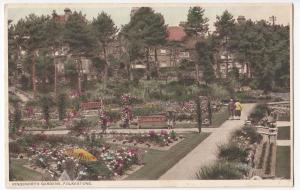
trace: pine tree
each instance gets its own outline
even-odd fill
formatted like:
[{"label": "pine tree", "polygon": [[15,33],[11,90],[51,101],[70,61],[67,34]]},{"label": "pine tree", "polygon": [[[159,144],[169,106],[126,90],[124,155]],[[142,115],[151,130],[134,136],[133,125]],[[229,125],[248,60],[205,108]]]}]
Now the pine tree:
[{"label": "pine tree", "polygon": [[221,16],[217,16],[216,18],[217,20],[214,24],[216,28],[216,29],[215,33],[217,34],[219,41],[219,42],[223,48],[223,49],[226,54],[226,64],[225,73],[226,79],[228,75],[229,58],[230,48],[230,41],[232,36],[234,32],[234,23],[235,21],[232,14],[230,14],[226,9]]},{"label": "pine tree", "polygon": [[[156,51],[157,46],[165,43],[167,35],[167,27],[165,24],[164,17],[159,13],[155,13],[152,8],[148,7],[140,7],[136,12],[131,18],[129,23],[123,27],[123,33],[129,41],[135,41],[142,45],[145,49],[146,65],[146,76],[149,81],[150,78],[150,52],[152,48]],[[157,56],[155,56],[155,63],[154,67],[158,70],[159,66],[158,65]]]},{"label": "pine tree", "polygon": [[105,13],[106,12],[101,12],[101,14],[98,14],[97,18],[94,18],[92,24],[95,34],[97,41],[97,42],[99,49],[101,48],[103,52],[105,65],[104,72],[104,81],[106,82],[108,78],[108,74],[109,64],[107,57],[107,49],[109,45],[115,38],[118,30],[110,16]]},{"label": "pine tree", "polygon": [[64,37],[64,42],[67,43],[70,49],[70,53],[75,61],[76,66],[78,71],[78,91],[80,94],[82,90],[81,83],[83,72],[82,64],[81,59],[82,57],[86,57],[92,54],[93,49],[95,45],[94,42],[95,42],[91,27],[88,23],[84,15],[80,12],[79,13],[75,11],[68,18],[68,19],[65,24]]}]

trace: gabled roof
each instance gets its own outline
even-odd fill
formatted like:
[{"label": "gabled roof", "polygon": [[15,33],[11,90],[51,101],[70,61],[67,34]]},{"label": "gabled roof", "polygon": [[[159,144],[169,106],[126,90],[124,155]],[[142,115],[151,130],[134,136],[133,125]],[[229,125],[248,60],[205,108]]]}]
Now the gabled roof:
[{"label": "gabled roof", "polygon": [[179,26],[171,26],[167,28],[167,31],[169,35],[167,38],[168,41],[179,41],[179,42],[183,41],[186,36],[186,32],[185,32],[183,27]]}]

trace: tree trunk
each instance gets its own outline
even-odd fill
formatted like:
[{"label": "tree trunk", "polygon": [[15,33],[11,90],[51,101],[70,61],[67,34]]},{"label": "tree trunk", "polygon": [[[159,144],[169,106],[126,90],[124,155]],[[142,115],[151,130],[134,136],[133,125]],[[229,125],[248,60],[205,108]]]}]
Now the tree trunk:
[{"label": "tree trunk", "polygon": [[81,61],[80,57],[78,60],[77,58],[78,64],[78,93],[81,93],[82,89],[81,80],[82,71],[81,73],[82,69]]},{"label": "tree trunk", "polygon": [[199,78],[199,65],[196,63],[195,65],[196,77],[197,84],[199,84],[200,79]]},{"label": "tree trunk", "polygon": [[225,78],[228,78],[228,71],[229,59],[228,46],[227,48],[228,42],[227,36],[224,38],[226,39],[225,44],[226,57],[226,61],[225,65],[226,63],[225,68]]},{"label": "tree trunk", "polygon": [[33,51],[34,53],[32,59],[32,84],[34,96],[36,96],[36,68],[35,66],[36,62],[35,64],[36,60],[36,55],[35,53],[37,52]]},{"label": "tree trunk", "polygon": [[54,56],[54,72],[55,70],[54,75],[55,75],[54,78],[54,91],[56,95],[57,93],[57,64],[56,66],[57,62],[55,55]]},{"label": "tree trunk", "polygon": [[146,51],[146,79],[149,80],[150,80],[150,66],[149,59],[150,51],[149,53],[150,50],[147,46]]},{"label": "tree trunk", "polygon": [[104,82],[106,83],[108,79],[108,67],[109,67],[107,59],[106,45],[103,45],[104,60],[105,61],[104,76]]},{"label": "tree trunk", "polygon": [[159,72],[160,66],[158,60],[157,52],[157,48],[153,49],[155,50],[155,63],[156,69],[157,77],[160,78],[160,70]]},{"label": "tree trunk", "polygon": [[202,125],[202,114],[200,98],[198,96],[196,99],[196,108],[197,120],[197,124],[199,133],[201,133]]}]

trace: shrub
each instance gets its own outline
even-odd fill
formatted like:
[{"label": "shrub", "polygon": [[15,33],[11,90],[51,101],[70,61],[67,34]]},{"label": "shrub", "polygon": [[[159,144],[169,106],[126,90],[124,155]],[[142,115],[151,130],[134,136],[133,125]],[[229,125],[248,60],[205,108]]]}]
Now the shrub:
[{"label": "shrub", "polygon": [[242,179],[244,175],[248,172],[248,168],[246,167],[240,167],[242,166],[235,163],[225,162],[219,162],[209,166],[202,167],[201,170],[196,173],[196,178],[199,179],[208,179],[221,180],[238,179]]},{"label": "shrub", "polygon": [[21,146],[16,142],[9,142],[9,152],[12,153],[17,153],[17,154],[21,152],[22,150]]},{"label": "shrub", "polygon": [[60,93],[57,98],[57,106],[59,118],[59,120],[63,120],[65,117],[66,113],[67,99],[67,95],[63,93]]},{"label": "shrub", "polygon": [[86,119],[82,118],[78,120],[76,120],[74,121],[71,128],[75,133],[79,133],[80,134],[87,130],[87,129],[91,127],[91,122]]},{"label": "shrub", "polygon": [[251,113],[249,117],[251,121],[255,124],[259,122],[266,114],[267,113],[269,112],[269,109],[267,105],[265,104],[260,104],[258,105],[257,105],[254,111],[254,112]]},{"label": "shrub", "polygon": [[223,145],[219,147],[219,152],[218,157],[227,161],[245,162],[246,162],[247,155],[248,155],[247,151],[239,147],[235,144],[229,144],[227,145]]},{"label": "shrub", "polygon": [[81,164],[85,166],[87,169],[87,173],[86,180],[98,180],[98,176],[100,176],[104,179],[109,179],[111,178],[113,174],[112,173],[102,161],[95,161],[97,162],[91,161],[81,161]]},{"label": "shrub", "polygon": [[261,134],[258,133],[254,127],[243,127],[242,129],[235,131],[235,133],[233,135],[234,138],[242,136],[243,137],[248,138],[250,139],[250,143],[252,144],[256,142],[257,143],[259,143],[262,139],[262,138]]},{"label": "shrub", "polygon": [[144,116],[151,115],[160,114],[158,113],[162,112],[163,108],[161,106],[155,105],[151,105],[153,106],[147,106],[140,108],[134,108],[133,110],[133,114],[136,116]]}]

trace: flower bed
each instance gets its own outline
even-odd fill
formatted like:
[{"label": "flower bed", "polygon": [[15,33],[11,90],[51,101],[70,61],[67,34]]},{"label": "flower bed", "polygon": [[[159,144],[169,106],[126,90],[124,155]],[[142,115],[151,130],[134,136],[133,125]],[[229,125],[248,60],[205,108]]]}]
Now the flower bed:
[{"label": "flower bed", "polygon": [[178,134],[174,131],[169,132],[165,130],[161,130],[160,132],[150,131],[146,134],[112,134],[111,136],[107,136],[107,142],[110,143],[118,144],[122,144],[130,146],[135,146],[143,148],[165,149],[167,149],[181,141],[184,137],[181,135],[176,135]]},{"label": "flower bed", "polygon": [[[36,171],[44,175],[49,176],[48,180],[58,180],[62,176],[66,176],[65,172],[67,172],[71,180],[103,180],[120,178],[127,173],[125,172],[135,165],[142,165],[144,152],[136,148],[112,147],[104,143],[96,143],[84,142],[87,141],[91,141],[91,139],[83,140],[76,138],[78,142],[66,142],[63,138],[52,135],[46,135],[32,135],[24,140],[20,140],[21,146],[23,148],[16,148],[12,151],[16,152],[23,151],[17,155],[17,159],[28,159],[28,162],[24,165],[25,167]],[[54,138],[57,142],[53,143]],[[94,142],[98,142],[96,138]],[[22,153],[22,157],[18,156]]]}]

